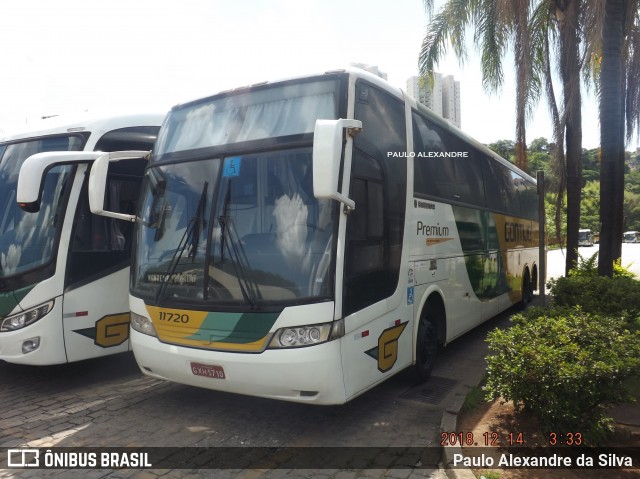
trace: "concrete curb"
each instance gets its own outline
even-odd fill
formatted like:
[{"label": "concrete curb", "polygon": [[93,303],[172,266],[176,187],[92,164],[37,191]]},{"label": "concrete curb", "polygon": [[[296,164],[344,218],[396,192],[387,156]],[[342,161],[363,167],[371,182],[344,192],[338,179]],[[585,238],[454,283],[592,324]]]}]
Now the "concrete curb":
[{"label": "concrete curb", "polygon": [[[469,386],[465,385],[466,391],[458,392],[453,400],[445,410],[441,422],[441,432],[458,432],[457,425],[457,421],[458,415],[462,407],[467,395],[471,390]],[[458,445],[453,446],[445,446],[443,449],[443,459],[445,472],[448,478],[453,479],[476,479],[476,476],[472,473],[470,469],[462,467],[452,468],[454,454],[462,454],[462,448]]]}]

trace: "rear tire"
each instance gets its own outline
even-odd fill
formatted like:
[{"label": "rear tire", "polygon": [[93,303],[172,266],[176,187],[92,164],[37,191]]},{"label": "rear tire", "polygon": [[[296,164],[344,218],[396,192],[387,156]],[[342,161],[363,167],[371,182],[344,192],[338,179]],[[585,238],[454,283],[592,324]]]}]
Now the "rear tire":
[{"label": "rear tire", "polygon": [[420,319],[416,341],[416,362],[414,367],[415,375],[417,382],[421,383],[427,380],[430,376],[437,358],[440,346],[438,339],[437,330],[434,324],[434,315],[433,308],[427,303]]},{"label": "rear tire", "polygon": [[533,300],[533,292],[529,272],[527,271],[523,279],[522,290],[522,296],[519,305],[519,309],[525,309],[528,304]]}]

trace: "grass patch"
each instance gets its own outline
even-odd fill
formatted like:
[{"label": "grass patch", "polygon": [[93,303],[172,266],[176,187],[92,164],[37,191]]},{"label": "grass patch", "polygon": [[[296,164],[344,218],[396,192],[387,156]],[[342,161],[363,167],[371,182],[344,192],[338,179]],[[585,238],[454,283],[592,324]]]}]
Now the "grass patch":
[{"label": "grass patch", "polygon": [[468,393],[462,406],[462,411],[471,411],[475,409],[481,405],[487,402],[485,398],[486,394],[483,388],[486,382],[486,375],[479,385],[472,388],[470,392]]},{"label": "grass patch", "polygon": [[500,479],[500,474],[499,472],[491,471],[484,471],[486,472],[482,472],[475,474],[478,479]]}]

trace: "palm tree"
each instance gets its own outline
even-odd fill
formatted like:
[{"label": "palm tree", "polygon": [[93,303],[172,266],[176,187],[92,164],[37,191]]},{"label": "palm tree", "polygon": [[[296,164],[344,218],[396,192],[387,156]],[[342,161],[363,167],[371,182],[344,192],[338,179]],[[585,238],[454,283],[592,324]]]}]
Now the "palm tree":
[{"label": "palm tree", "polygon": [[578,234],[580,226],[580,210],[582,183],[582,133],[580,76],[582,65],[579,46],[580,42],[580,18],[582,2],[578,0],[554,0],[551,5],[551,11],[554,15],[558,30],[559,46],[559,69],[563,87],[563,110],[564,122],[560,125],[564,127],[566,158],[567,224],[567,237],[566,242],[567,252],[565,269],[567,273],[576,266],[578,259]]},{"label": "palm tree", "polygon": [[602,61],[600,77],[601,156],[600,180],[601,184],[600,195],[601,201],[600,206],[601,228],[598,271],[602,275],[612,276],[613,270],[613,261],[622,254],[617,254],[616,246],[621,246],[622,236],[622,208],[616,208],[618,201],[616,191],[620,184],[619,175],[624,173],[620,165],[624,165],[624,143],[623,63],[622,52],[624,17],[623,0],[607,0],[603,30]]},{"label": "palm tree", "polygon": [[[424,38],[419,59],[420,75],[431,76],[435,65],[445,52],[449,40],[457,56],[463,60],[466,56],[465,34],[467,27],[474,26],[474,42],[480,48],[484,89],[496,91],[501,85],[503,78],[502,64],[510,39],[513,44],[516,76],[516,164],[523,169],[527,168],[526,149],[526,123],[527,113],[539,99],[541,84],[545,86],[554,125],[554,140],[557,146],[556,166],[558,170],[559,185],[556,229],[559,230],[560,208],[566,187],[567,194],[567,273],[577,262],[578,232],[580,223],[581,163],[582,143],[580,74],[582,67],[580,51],[580,38],[581,0],[468,0],[448,0],[439,13],[433,16],[433,0],[424,0],[426,9],[433,18]],[[562,111],[558,108],[553,90],[551,49],[550,37],[558,42],[558,64],[563,87],[563,100]],[[566,158],[563,150],[566,143]]]},{"label": "palm tree", "polygon": [[625,156],[625,115],[626,117],[626,139],[630,140],[635,130],[636,134],[640,133],[640,1],[607,0],[603,2],[597,2],[588,18],[592,23],[592,29],[596,34],[590,43],[590,75],[599,80],[601,141],[600,200],[600,211],[601,223],[598,270],[601,275],[611,276],[613,272],[613,263],[621,257],[621,244],[623,229],[624,164]]},{"label": "palm tree", "polygon": [[475,28],[474,41],[481,49],[481,63],[484,89],[494,93],[502,86],[503,78],[502,60],[509,45],[508,40],[513,37],[517,81],[516,86],[516,136],[515,149],[516,165],[525,170],[527,169],[525,120],[539,96],[540,86],[539,78],[532,73],[530,30],[528,23],[529,17],[529,0],[502,1],[498,0],[448,0],[439,13],[433,16],[433,0],[424,0],[425,7],[432,19],[423,41],[419,61],[420,74],[431,81],[435,65],[446,52],[447,42],[451,42],[455,53],[463,61],[466,57],[465,33],[469,25]]}]

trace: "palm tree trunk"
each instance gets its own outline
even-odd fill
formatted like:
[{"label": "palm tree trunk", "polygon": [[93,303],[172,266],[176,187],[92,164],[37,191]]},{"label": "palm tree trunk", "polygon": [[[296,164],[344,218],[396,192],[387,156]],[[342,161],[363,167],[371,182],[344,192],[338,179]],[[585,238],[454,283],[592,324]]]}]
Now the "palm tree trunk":
[{"label": "palm tree trunk", "polygon": [[521,170],[528,171],[528,166],[526,136],[526,111],[530,86],[531,70],[531,42],[528,22],[529,12],[529,0],[514,0],[511,4],[513,11],[512,15],[516,18],[515,25],[515,45],[516,73],[517,77],[516,88],[517,99],[516,100],[516,130],[515,153],[515,163]]},{"label": "palm tree trunk", "polygon": [[563,82],[564,92],[564,114],[566,118],[565,128],[567,183],[567,241],[566,274],[577,264],[578,256],[578,233],[580,226],[580,209],[582,182],[582,141],[580,75],[581,70],[579,46],[579,10],[580,4],[578,0],[571,0],[567,2],[560,2],[564,8],[561,22],[559,22],[561,39],[560,52],[560,71]]},{"label": "palm tree trunk", "polygon": [[624,0],[607,0],[605,10],[600,87],[601,160],[600,183],[600,211],[601,223],[598,270],[600,275],[613,276],[613,262],[620,257],[623,226],[624,162],[624,81],[622,61],[623,28],[624,16]]}]

